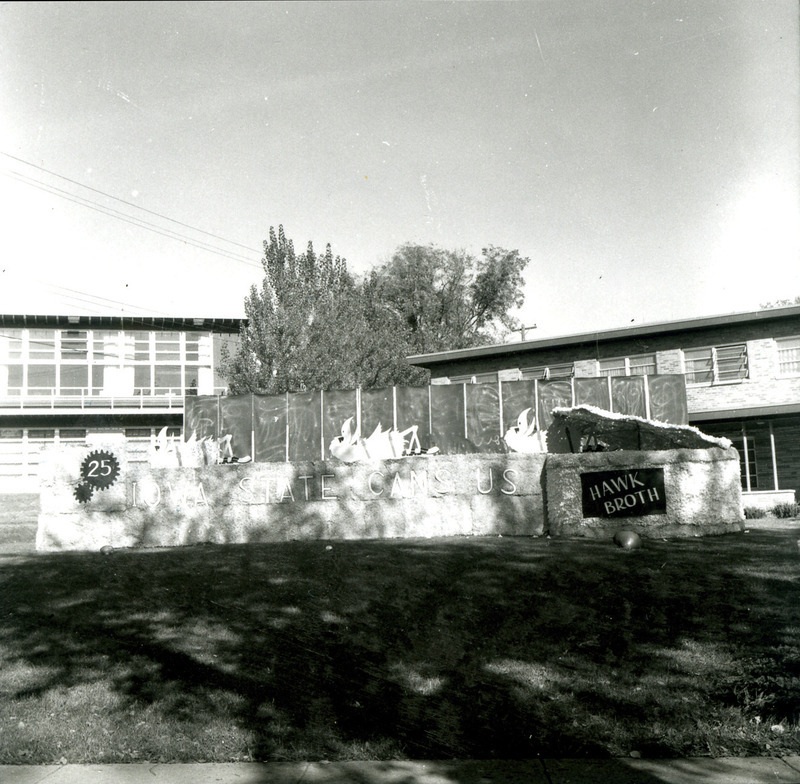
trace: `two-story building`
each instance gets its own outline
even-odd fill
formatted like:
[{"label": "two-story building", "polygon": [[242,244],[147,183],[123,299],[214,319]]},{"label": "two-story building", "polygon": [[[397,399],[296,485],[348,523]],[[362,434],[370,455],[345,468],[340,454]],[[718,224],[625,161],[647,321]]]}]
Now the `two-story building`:
[{"label": "two-story building", "polygon": [[408,357],[408,361],[431,371],[432,383],[467,382],[478,383],[517,378],[565,378],[659,374],[685,374],[689,423],[712,435],[728,437],[739,450],[742,460],[742,485],[747,494],[744,505],[793,500],[792,493],[800,494],[800,305],[749,312],[632,326],[624,328]]},{"label": "two-story building", "polygon": [[241,321],[237,319],[166,318],[84,316],[0,315],[0,492],[34,490],[39,451],[48,444],[63,442],[82,444],[111,433],[126,437],[131,455],[145,457],[159,431],[165,427],[176,437],[181,434],[185,394],[221,394],[226,384],[218,373],[222,343],[236,339]]},{"label": "two-story building", "polygon": [[[784,492],[800,494],[800,305],[750,312],[682,320],[408,357],[410,363],[430,369],[432,383],[498,381],[514,379],[574,379],[601,376],[684,374],[687,384],[688,421],[709,434],[729,437],[742,455],[742,486],[754,501],[788,500]],[[39,450],[51,442],[90,443],[94,436],[114,433],[125,438],[134,457],[138,449],[144,459],[162,427],[179,436],[182,427],[185,395],[222,394],[226,384],[219,374],[221,345],[237,341],[240,319],[0,315],[0,491],[35,490]]]}]

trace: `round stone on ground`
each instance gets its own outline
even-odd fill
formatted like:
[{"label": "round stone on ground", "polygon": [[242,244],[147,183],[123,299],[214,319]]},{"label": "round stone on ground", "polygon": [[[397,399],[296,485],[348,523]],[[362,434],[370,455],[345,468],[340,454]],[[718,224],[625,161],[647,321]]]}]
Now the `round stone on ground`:
[{"label": "round stone on ground", "polygon": [[637,549],[643,545],[640,537],[636,532],[624,530],[616,532],[613,538],[614,543],[620,547],[627,550]]}]

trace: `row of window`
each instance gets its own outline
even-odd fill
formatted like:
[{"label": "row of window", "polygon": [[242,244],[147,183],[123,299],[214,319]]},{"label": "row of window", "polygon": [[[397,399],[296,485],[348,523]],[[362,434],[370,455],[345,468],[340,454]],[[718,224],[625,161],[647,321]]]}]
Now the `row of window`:
[{"label": "row of window", "polygon": [[183,395],[188,393],[213,394],[212,333],[102,330],[7,329],[0,331],[0,395],[113,396]]},{"label": "row of window", "polygon": [[213,382],[210,369],[197,366],[163,365],[140,365],[129,367],[35,364],[31,365],[10,365],[0,368],[0,394],[15,396],[23,394],[38,396],[54,394],[68,396],[139,396],[162,395],[170,392],[176,395],[194,392],[202,394],[212,394],[209,384]]},{"label": "row of window", "polygon": [[[88,431],[84,428],[66,428],[62,427],[49,429],[35,428],[0,428],[0,442],[9,441],[18,441],[26,438],[32,441],[54,441],[57,434],[60,441],[74,441],[81,442],[86,440]],[[122,431],[127,439],[139,440],[148,439],[154,440],[160,429],[152,427],[140,427],[138,428],[127,428]],[[180,438],[182,434],[181,427],[168,427],[166,433],[168,437]],[[116,434],[121,431],[112,431]]]},{"label": "row of window", "polygon": [[157,332],[110,330],[3,329],[0,333],[0,361],[44,362],[57,360],[62,363],[71,363],[116,365],[120,364],[162,362],[197,364],[210,364],[212,352],[212,337],[210,333]]},{"label": "row of window", "polygon": [[[687,384],[714,384],[738,382],[749,377],[748,357],[746,343],[687,349],[683,350],[684,368]],[[648,375],[657,373],[655,354],[638,355],[598,360],[598,376],[621,376]],[[800,337],[777,339],[778,374],[782,376],[800,376]],[[574,375],[574,365],[570,363],[557,365],[520,368],[520,377],[524,379],[548,379],[569,378]],[[497,380],[497,373],[485,373],[480,375],[451,377],[451,381],[491,382]]]}]

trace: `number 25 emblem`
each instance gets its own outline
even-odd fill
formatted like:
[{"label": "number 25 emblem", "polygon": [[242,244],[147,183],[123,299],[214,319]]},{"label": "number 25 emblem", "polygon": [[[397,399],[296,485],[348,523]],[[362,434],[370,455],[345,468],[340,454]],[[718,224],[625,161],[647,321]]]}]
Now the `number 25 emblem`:
[{"label": "number 25 emblem", "polygon": [[85,458],[81,465],[81,475],[84,481],[93,487],[101,489],[107,488],[113,484],[119,476],[120,468],[118,460],[112,453],[104,451],[93,451]]}]

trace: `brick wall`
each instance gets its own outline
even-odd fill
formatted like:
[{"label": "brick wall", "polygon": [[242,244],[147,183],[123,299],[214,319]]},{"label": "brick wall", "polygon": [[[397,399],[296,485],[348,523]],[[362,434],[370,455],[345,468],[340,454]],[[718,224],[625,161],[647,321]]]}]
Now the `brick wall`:
[{"label": "brick wall", "polygon": [[658,373],[683,373],[681,349],[746,342],[754,345],[758,352],[765,351],[764,358],[769,365],[766,355],[774,352],[774,338],[800,335],[800,318],[793,314],[784,318],[755,318],[749,322],[718,325],[690,330],[686,329],[651,335],[643,334],[604,340],[601,335],[584,341],[535,349],[525,348],[523,344],[509,344],[504,354],[456,359],[432,367],[432,376],[437,377],[491,372],[506,368],[518,368],[553,365],[651,353],[661,356],[664,367],[658,367]]},{"label": "brick wall", "polygon": [[593,359],[587,360],[579,360],[574,362],[574,377],[595,377],[599,375],[599,368],[597,360]]},{"label": "brick wall", "polygon": [[658,374],[681,374],[684,370],[682,352],[677,349],[656,352],[656,366]]},{"label": "brick wall", "polygon": [[717,384],[687,385],[687,398],[690,415],[694,412],[723,410],[785,404],[800,402],[800,377],[778,378],[777,344],[772,338],[747,341],[749,377],[738,382]]}]

